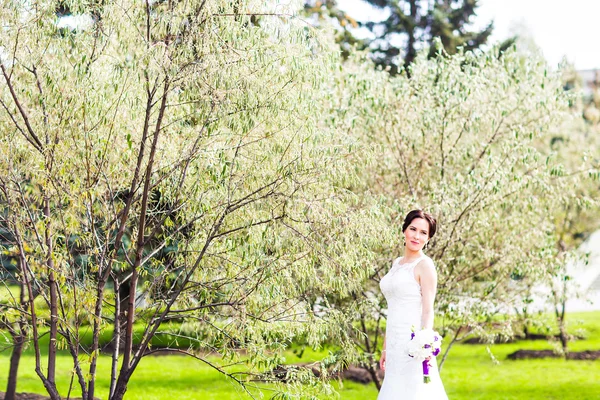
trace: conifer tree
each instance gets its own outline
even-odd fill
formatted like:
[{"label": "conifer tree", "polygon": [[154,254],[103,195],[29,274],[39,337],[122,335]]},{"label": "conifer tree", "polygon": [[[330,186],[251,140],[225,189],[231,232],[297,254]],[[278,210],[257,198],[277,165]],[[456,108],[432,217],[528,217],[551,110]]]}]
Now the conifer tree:
[{"label": "conifer tree", "polygon": [[[371,43],[375,62],[379,65],[390,68],[390,73],[395,74],[399,71],[400,65],[406,67],[413,62],[418,51],[427,45],[431,45],[434,38],[439,37],[446,53],[454,54],[460,46],[467,50],[475,49],[486,43],[493,29],[493,22],[489,23],[483,30],[478,30],[470,26],[478,5],[478,0],[432,0],[428,1],[412,0],[364,0],[378,8],[390,10],[390,16],[385,20],[379,23],[369,23],[365,25],[377,36]],[[430,55],[434,54],[435,48],[430,46]]]},{"label": "conifer tree", "polygon": [[[493,29],[492,21],[481,31],[470,26],[479,4],[477,0],[364,0],[377,9],[390,11],[389,17],[381,22],[356,22],[350,16],[339,8],[340,3],[336,0],[314,1],[306,1],[305,11],[310,15],[316,15],[320,18],[329,17],[336,21],[340,28],[337,39],[342,49],[342,53],[347,55],[350,47],[355,44],[361,49],[368,47],[372,50],[373,58],[376,64],[389,68],[389,72],[393,75],[397,74],[402,66],[407,67],[413,62],[418,51],[430,45],[436,37],[440,38],[445,51],[449,54],[454,54],[460,46],[467,50],[475,49],[486,43]],[[352,32],[352,27],[358,25],[368,28],[376,36],[371,40],[358,39]],[[430,46],[430,56],[435,54],[435,46]]]}]

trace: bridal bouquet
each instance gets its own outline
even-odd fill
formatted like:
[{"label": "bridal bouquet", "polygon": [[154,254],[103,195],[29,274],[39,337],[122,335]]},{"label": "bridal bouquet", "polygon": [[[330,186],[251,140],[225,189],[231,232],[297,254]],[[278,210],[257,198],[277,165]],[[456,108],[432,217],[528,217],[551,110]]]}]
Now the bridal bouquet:
[{"label": "bridal bouquet", "polygon": [[411,340],[408,345],[408,355],[421,361],[422,361],[423,369],[424,383],[429,383],[431,380],[429,374],[429,369],[431,366],[429,363],[431,357],[440,354],[442,338],[440,334],[430,329],[424,329],[415,333],[414,328],[411,334]]}]

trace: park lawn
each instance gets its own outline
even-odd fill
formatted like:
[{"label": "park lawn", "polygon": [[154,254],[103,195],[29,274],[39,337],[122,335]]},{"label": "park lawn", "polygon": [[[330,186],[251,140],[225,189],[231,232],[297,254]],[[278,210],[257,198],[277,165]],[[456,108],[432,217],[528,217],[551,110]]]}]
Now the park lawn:
[{"label": "park lawn", "polygon": [[546,341],[529,342],[521,341],[516,343],[495,345],[490,348],[499,363],[494,363],[488,354],[484,345],[458,345],[452,352],[442,370],[442,377],[450,399],[469,399],[473,400],[484,399],[526,399],[537,400],[600,399],[600,386],[598,382],[600,375],[600,361],[579,361],[558,359],[524,360],[515,361],[506,359],[507,355],[519,349],[548,349],[552,348]]},{"label": "park lawn", "polygon": [[[513,361],[505,359],[508,354],[519,349],[549,349],[553,346],[545,341],[521,341],[516,343],[492,345],[491,350],[499,363],[495,363],[489,356],[485,345],[455,345],[442,371],[442,377],[450,400],[476,400],[480,399],[575,400],[600,399],[600,361],[579,361],[555,359]],[[160,400],[165,399],[220,399],[248,399],[239,386],[224,377],[210,367],[188,357],[172,356],[145,357],[131,380],[126,399]],[[600,350],[600,312],[571,314],[570,319],[572,323],[578,320],[583,321],[582,326],[588,334],[588,338],[571,344],[571,349],[575,351],[587,349]],[[23,356],[19,377],[19,391],[44,393],[43,387],[35,374],[33,353],[29,349]],[[334,386],[343,400],[376,400],[377,392],[374,386],[345,381],[341,387],[336,381]],[[59,358],[59,389],[66,394],[70,377],[70,357],[62,353]],[[293,352],[286,353],[287,362],[305,362],[324,356],[326,352],[305,351],[301,360]],[[9,351],[0,352],[0,388],[5,387],[8,368]],[[106,398],[108,391],[108,379],[98,379],[97,397]],[[100,377],[108,376],[110,357],[102,356],[99,363]],[[269,398],[271,393],[264,390],[265,398]]]}]

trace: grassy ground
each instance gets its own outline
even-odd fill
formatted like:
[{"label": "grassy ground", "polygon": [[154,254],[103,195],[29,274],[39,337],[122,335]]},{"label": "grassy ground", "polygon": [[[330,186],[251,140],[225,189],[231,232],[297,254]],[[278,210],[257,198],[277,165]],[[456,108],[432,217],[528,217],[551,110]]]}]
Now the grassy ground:
[{"label": "grassy ground", "polygon": [[[499,364],[492,362],[485,345],[455,345],[442,371],[442,377],[450,400],[506,399],[551,400],[585,400],[600,399],[600,361],[568,361],[556,359],[511,361],[506,359],[507,354],[519,349],[547,349],[553,347],[545,341],[537,341],[494,345],[491,349]],[[209,400],[248,399],[238,386],[224,378],[217,372],[195,360],[179,356],[157,356],[144,359],[132,379],[125,399],[161,400],[166,399],[205,399]],[[571,344],[571,349],[575,351],[587,349],[600,350],[600,312],[571,314],[570,321],[583,320],[581,327],[587,331],[588,338]],[[45,392],[34,371],[34,358],[29,350],[23,358],[19,379],[19,391]],[[336,384],[341,400],[376,400],[377,392],[373,385],[367,386],[351,382],[344,382],[342,387]],[[61,392],[66,394],[70,378],[70,357],[62,354],[59,358],[59,379]],[[0,352],[0,389],[5,387],[8,368],[9,352]],[[108,380],[98,379],[98,397],[107,397]],[[308,353],[300,360],[291,353],[286,357],[289,362],[306,361],[313,358],[318,358],[319,354]],[[99,367],[102,376],[107,376],[110,359],[102,356]],[[269,399],[269,392],[264,393]]]}]

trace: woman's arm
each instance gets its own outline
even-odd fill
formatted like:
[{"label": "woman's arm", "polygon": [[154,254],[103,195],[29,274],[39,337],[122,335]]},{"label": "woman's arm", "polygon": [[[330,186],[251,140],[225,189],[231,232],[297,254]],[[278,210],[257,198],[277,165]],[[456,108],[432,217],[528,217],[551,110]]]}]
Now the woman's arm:
[{"label": "woman's arm", "polygon": [[426,262],[420,262],[416,267],[416,272],[421,286],[422,302],[422,308],[421,329],[433,329],[434,317],[434,303],[437,287],[437,274],[434,266],[431,261],[427,260]]}]

